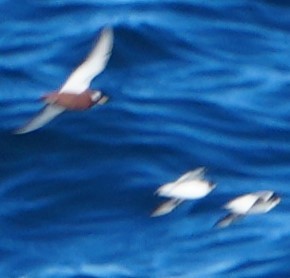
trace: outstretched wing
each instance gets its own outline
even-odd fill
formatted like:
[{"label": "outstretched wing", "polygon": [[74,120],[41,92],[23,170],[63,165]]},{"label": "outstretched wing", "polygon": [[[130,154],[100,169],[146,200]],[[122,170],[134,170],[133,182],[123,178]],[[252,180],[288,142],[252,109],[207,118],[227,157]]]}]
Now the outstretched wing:
[{"label": "outstretched wing", "polygon": [[273,196],[274,192],[272,191],[260,191],[252,193],[252,194],[256,196],[260,199],[260,197],[263,201],[267,201]]},{"label": "outstretched wing", "polygon": [[205,168],[203,167],[199,167],[201,168],[198,168],[185,174],[179,178],[176,182],[177,183],[179,183],[191,180],[202,179],[204,178]]},{"label": "outstretched wing", "polygon": [[155,217],[164,215],[170,213],[172,211],[184,201],[181,199],[171,199],[163,203],[156,208],[151,215],[151,217]]},{"label": "outstretched wing", "polygon": [[64,108],[56,105],[50,104],[51,105],[47,105],[44,109],[40,111],[38,115],[37,115],[25,125],[15,131],[14,130],[14,134],[22,134],[30,132],[35,130],[41,127],[52,120],[54,118],[65,110]]},{"label": "outstretched wing", "polygon": [[214,226],[215,227],[223,228],[227,227],[238,220],[239,220],[244,216],[240,214],[230,214],[232,213],[228,214],[217,222]]},{"label": "outstretched wing", "polygon": [[108,61],[110,57],[113,44],[113,33],[112,29],[108,28],[104,28],[101,32],[100,37],[96,45],[85,61],[71,74],[65,83],[60,90],[60,93],[68,92],[78,94],[83,92],[89,87],[91,82],[94,78],[96,76],[102,72],[106,66]]}]

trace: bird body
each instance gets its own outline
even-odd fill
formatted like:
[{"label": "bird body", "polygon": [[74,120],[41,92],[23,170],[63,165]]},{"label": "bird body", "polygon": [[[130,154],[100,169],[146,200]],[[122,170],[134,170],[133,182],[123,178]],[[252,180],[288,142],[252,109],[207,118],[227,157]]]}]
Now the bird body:
[{"label": "bird body", "polygon": [[239,219],[252,214],[261,214],[269,212],[272,209],[278,204],[280,203],[281,199],[280,197],[276,195],[273,191],[259,191],[240,196],[232,200],[223,207],[228,210],[230,214],[228,214],[217,222],[214,226],[221,227],[226,227],[230,225]]},{"label": "bird body", "polygon": [[155,193],[160,196],[170,198],[170,200],[162,204],[156,208],[152,214],[152,216],[158,216],[163,215],[169,213],[184,201],[189,200],[198,199],[204,197],[208,194],[215,188],[215,184],[212,183],[204,179],[204,168],[199,168],[189,172],[180,177],[179,179],[173,182],[168,183],[159,187]]},{"label": "bird body", "polygon": [[194,180],[190,181],[187,181],[179,183],[170,183],[166,184],[159,188],[158,193],[159,196],[182,199],[197,199],[201,198],[205,196],[213,189],[210,184],[206,181],[200,180]]},{"label": "bird body", "polygon": [[[89,89],[86,90],[80,94],[76,94],[69,92],[63,93],[61,94],[57,92],[53,92],[47,95],[44,95],[42,98],[46,103],[51,104],[57,105],[63,107],[64,107],[68,110],[85,110],[95,105],[97,100],[98,102],[102,97],[101,92],[99,91],[93,91]],[[95,99],[93,98],[94,96],[95,94]]]},{"label": "bird body", "polygon": [[160,196],[172,198],[185,199],[196,199],[201,198],[207,195],[210,191],[214,189],[215,185],[208,181],[204,180],[204,168],[199,168],[189,172],[180,177],[178,180],[163,185],[157,189],[156,194]]}]

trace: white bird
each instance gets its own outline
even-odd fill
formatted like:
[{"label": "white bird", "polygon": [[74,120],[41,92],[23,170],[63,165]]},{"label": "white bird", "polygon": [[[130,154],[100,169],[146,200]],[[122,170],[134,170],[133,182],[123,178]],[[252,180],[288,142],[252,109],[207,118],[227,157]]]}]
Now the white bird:
[{"label": "white bird", "polygon": [[223,206],[224,208],[230,212],[230,213],[218,221],[214,226],[221,227],[226,227],[228,226],[237,220],[247,215],[256,214],[261,214],[266,213],[272,209],[278,204],[280,203],[281,199],[279,196],[272,191],[259,191],[240,196],[232,200]]},{"label": "white bird", "polygon": [[103,104],[107,101],[108,97],[104,96],[102,92],[98,91],[94,91],[89,89],[90,84],[93,79],[104,70],[110,57],[113,43],[113,31],[109,28],[104,28],[101,32],[98,42],[87,58],[68,78],[59,91],[53,92],[46,95],[42,99],[48,104],[41,112],[24,126],[14,132],[16,134],[24,134],[35,130],[43,126],[67,109],[72,110],[82,110],[87,109],[96,104]]},{"label": "white bird", "polygon": [[170,198],[170,200],[162,204],[154,210],[151,216],[160,216],[169,213],[184,201],[189,200],[198,199],[204,197],[212,191],[216,186],[216,185],[211,182],[204,180],[204,176],[205,168],[199,168],[185,174],[175,181],[170,183],[160,186],[155,193],[159,196]]}]

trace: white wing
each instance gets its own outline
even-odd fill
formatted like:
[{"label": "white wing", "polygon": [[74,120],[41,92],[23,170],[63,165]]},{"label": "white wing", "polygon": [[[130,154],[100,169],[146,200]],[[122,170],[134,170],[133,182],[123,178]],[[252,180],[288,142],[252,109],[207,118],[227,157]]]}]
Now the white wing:
[{"label": "white wing", "polygon": [[105,68],[110,57],[111,52],[113,43],[113,33],[112,29],[108,28],[104,28],[101,33],[100,37],[96,45],[85,61],[71,74],[65,83],[60,90],[60,93],[68,92],[72,93],[79,94],[86,90],[89,86],[94,77],[101,73]]},{"label": "white wing", "polygon": [[267,201],[273,196],[274,192],[272,191],[260,191],[252,193],[254,195],[260,198],[264,201]]},{"label": "white wing", "polygon": [[204,178],[205,168],[203,167],[199,167],[201,168],[198,168],[185,174],[179,178],[176,182],[177,183],[179,183],[191,180],[203,179]]},{"label": "white wing", "polygon": [[54,118],[65,110],[63,107],[58,106],[51,104],[52,105],[48,105],[36,116],[24,126],[14,132],[14,134],[22,134],[30,132],[35,130],[41,127],[52,120]]}]

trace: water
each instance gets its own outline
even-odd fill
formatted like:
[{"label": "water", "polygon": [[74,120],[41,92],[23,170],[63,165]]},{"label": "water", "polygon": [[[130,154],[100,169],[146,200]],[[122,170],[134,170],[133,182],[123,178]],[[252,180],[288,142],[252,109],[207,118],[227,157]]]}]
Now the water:
[{"label": "water", "polygon": [[[1,151],[0,186],[0,275],[6,278],[170,277],[290,277],[289,204],[290,128],[290,106],[288,102],[290,75],[290,52],[289,45],[290,7],[286,1],[202,1],[198,0],[152,1],[106,0],[10,1],[0,0],[1,23],[0,52],[0,145]],[[69,112],[62,115],[40,130],[26,135],[16,136],[11,132],[24,123],[43,106],[38,100],[45,92],[58,89],[70,73],[86,57],[103,25],[113,26],[115,35],[113,54],[105,71],[93,81],[92,88],[99,88],[110,96],[110,102],[104,106],[80,113]],[[185,204],[169,215],[158,218],[150,218],[150,213],[162,200],[153,195],[158,186],[176,179],[184,173],[200,166],[207,167],[207,178],[216,182],[218,187],[205,199]],[[249,217],[226,229],[213,229],[215,222],[226,213],[220,207],[228,200],[240,194],[266,189],[275,190],[282,198],[282,203],[266,215]]]}]

